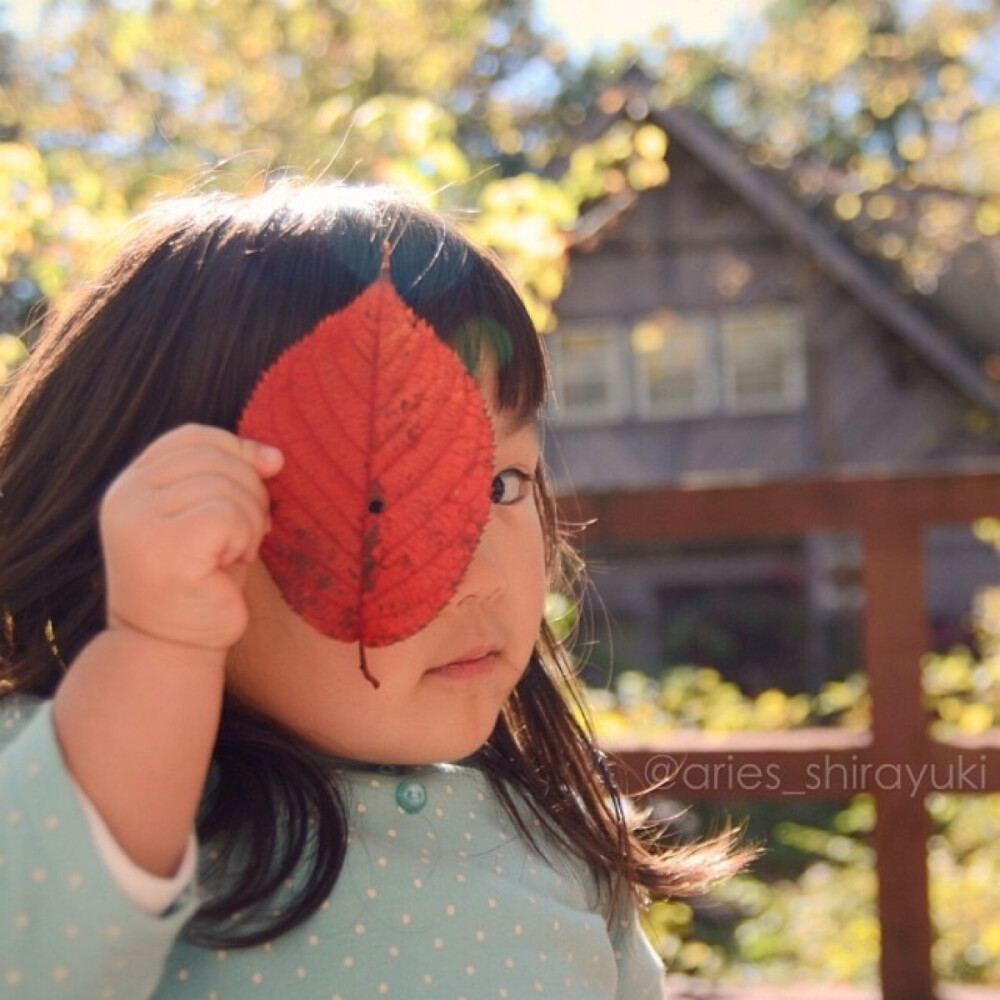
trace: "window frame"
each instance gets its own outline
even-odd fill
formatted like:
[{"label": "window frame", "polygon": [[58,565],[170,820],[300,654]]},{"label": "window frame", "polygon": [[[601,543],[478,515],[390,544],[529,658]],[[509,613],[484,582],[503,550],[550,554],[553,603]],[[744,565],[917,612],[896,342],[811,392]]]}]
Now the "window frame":
[{"label": "window frame", "polygon": [[645,422],[702,419],[720,411],[721,390],[717,344],[716,321],[711,311],[695,311],[657,310],[671,313],[674,320],[690,329],[695,329],[701,334],[702,362],[694,376],[696,384],[693,399],[672,406],[653,403],[651,390],[653,381],[648,375],[642,358],[653,355],[654,351],[644,351],[636,347],[636,332],[642,322],[655,322],[656,313],[632,323],[629,332],[629,346],[633,367],[633,380],[636,417]]},{"label": "window frame", "polygon": [[[612,427],[633,422],[650,423],[707,420],[717,417],[795,413],[804,408],[808,400],[808,338],[805,307],[799,302],[778,301],[717,305],[708,308],[684,310],[666,307],[637,316],[564,321],[545,337],[551,372],[552,397],[547,416],[555,427]],[[658,313],[672,313],[682,322],[703,325],[704,355],[698,398],[693,405],[687,402],[677,406],[654,406],[650,389],[652,382],[644,368],[641,351],[636,347],[636,329],[644,322],[654,321]],[[727,344],[727,323],[737,323],[757,313],[765,316],[760,322],[769,329],[767,316],[776,317],[787,341],[783,351],[784,366],[781,391],[758,399],[739,399],[734,388],[738,367]],[[574,337],[596,334],[605,338],[603,361],[594,366],[601,372],[607,390],[604,404],[566,407],[567,368],[564,345]]]},{"label": "window frame", "polygon": [[[553,399],[549,409],[549,418],[556,426],[610,426],[626,421],[632,415],[630,400],[630,359],[627,353],[629,342],[627,325],[618,319],[598,319],[582,321],[568,321],[546,336],[550,367]],[[600,407],[589,405],[568,407],[566,401],[567,368],[564,361],[565,343],[574,336],[595,335],[606,335],[604,372],[608,389],[606,403]]]},{"label": "window frame", "polygon": [[[807,344],[804,309],[799,305],[787,302],[755,303],[740,310],[720,310],[718,327],[721,412],[735,415],[795,412],[804,406],[807,398],[807,371],[806,352]],[[745,320],[753,313],[771,315],[772,319],[763,321],[766,329],[786,334],[791,341],[783,346],[783,386],[776,394],[755,399],[738,399],[736,392],[737,367],[727,340],[727,321]],[[773,320],[779,317],[784,321],[778,326]]]}]

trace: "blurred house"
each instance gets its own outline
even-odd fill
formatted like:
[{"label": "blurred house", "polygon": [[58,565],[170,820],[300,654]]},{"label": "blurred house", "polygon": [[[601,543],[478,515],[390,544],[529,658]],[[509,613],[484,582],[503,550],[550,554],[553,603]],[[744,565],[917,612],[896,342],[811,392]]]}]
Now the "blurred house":
[{"label": "blurred house", "polygon": [[[966,242],[932,291],[906,290],[886,258],[864,252],[874,226],[905,225],[905,211],[839,224],[831,211],[830,183],[819,197],[807,174],[753,166],[744,149],[684,108],[650,109],[638,90],[620,103],[667,131],[669,180],[663,187],[606,199],[581,218],[571,250],[569,281],[556,307],[558,326],[548,340],[556,395],[546,449],[560,489],[592,492],[627,491],[663,485],[962,469],[1000,456],[1000,387],[985,371],[1000,364],[1000,240]],[[608,552],[585,547],[593,581],[612,626],[598,609],[592,661],[598,669],[613,657],[616,669],[637,667],[655,674],[674,662],[710,664],[754,690],[775,683],[800,690],[859,668],[859,542],[849,534],[775,539],[765,544],[642,546]],[[927,537],[927,595],[935,646],[970,639],[970,609],[977,589],[1000,580],[996,553],[965,526],[942,525]]]}]

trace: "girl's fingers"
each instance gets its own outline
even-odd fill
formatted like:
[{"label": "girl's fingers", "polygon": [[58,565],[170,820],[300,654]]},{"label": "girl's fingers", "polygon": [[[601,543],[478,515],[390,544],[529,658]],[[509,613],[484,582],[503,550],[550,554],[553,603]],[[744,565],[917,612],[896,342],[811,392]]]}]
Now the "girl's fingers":
[{"label": "girl's fingers", "polygon": [[270,501],[264,477],[276,474],[284,461],[280,451],[215,427],[186,425],[157,438],[111,485],[102,504],[102,532],[116,548],[124,541],[127,550],[133,548],[126,538],[146,539],[146,544],[162,550],[171,563],[171,554],[186,552],[187,567],[199,574],[243,560],[252,561],[269,526]]},{"label": "girl's fingers", "polygon": [[185,516],[189,512],[208,503],[218,502],[230,504],[233,511],[238,512],[251,528],[255,548],[268,529],[269,511],[266,492],[262,498],[257,490],[248,489],[243,483],[215,474],[204,474],[184,478],[158,491],[157,513],[164,518],[173,519]]},{"label": "girl's fingers", "polygon": [[215,495],[207,497],[196,505],[187,507],[177,515],[176,522],[187,534],[195,550],[212,556],[203,567],[193,567],[203,573],[209,573],[219,568],[228,568],[239,562],[248,563],[255,558],[264,533],[262,523],[249,512],[246,506],[229,497]]},{"label": "girl's fingers", "polygon": [[268,478],[278,473],[284,465],[284,456],[280,449],[271,445],[249,439],[240,439],[243,452],[249,451],[257,470],[264,478]]},{"label": "girl's fingers", "polygon": [[263,451],[255,442],[240,442],[240,448],[237,452],[204,444],[179,447],[148,458],[142,465],[136,464],[135,473],[149,488],[158,491],[168,489],[178,482],[203,476],[216,476],[230,480],[252,494],[262,506],[267,506],[270,500],[263,479],[264,475],[272,475],[280,469],[282,461],[279,451],[276,455]]},{"label": "girl's fingers", "polygon": [[215,427],[187,425],[169,432],[150,444],[110,485],[100,505],[100,527],[106,567],[107,614],[157,636],[211,645],[232,644],[246,626],[246,605],[242,593],[245,566],[255,559],[269,523],[269,496],[264,480],[280,470],[283,460],[279,451]]},{"label": "girl's fingers", "polygon": [[265,478],[279,471],[284,461],[280,450],[271,445],[238,436],[222,428],[208,425],[186,424],[168,432],[155,440],[133,461],[132,467],[138,470],[153,466],[169,456],[190,450],[197,451],[201,449],[232,456],[250,464]]},{"label": "girl's fingers", "polygon": [[162,493],[185,481],[209,478],[237,486],[254,497],[258,505],[266,508],[269,503],[269,494],[261,475],[254,466],[240,456],[205,448],[191,448],[166,456],[142,472],[143,482],[156,493]]},{"label": "girl's fingers", "polygon": [[213,445],[218,448],[237,454],[240,450],[240,438],[231,432],[219,427],[208,425],[188,423],[168,431],[152,441],[133,462],[136,466],[163,453],[179,448],[200,445]]}]

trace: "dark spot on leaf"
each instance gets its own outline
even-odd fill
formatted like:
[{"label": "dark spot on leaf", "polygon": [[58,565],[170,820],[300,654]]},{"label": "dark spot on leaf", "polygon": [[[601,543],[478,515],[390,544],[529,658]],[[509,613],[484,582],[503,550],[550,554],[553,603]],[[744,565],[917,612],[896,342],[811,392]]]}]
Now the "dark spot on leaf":
[{"label": "dark spot on leaf", "polygon": [[296,549],[288,550],[287,557],[289,562],[297,571],[304,572],[310,570],[313,566],[315,561],[312,555],[305,551]]}]

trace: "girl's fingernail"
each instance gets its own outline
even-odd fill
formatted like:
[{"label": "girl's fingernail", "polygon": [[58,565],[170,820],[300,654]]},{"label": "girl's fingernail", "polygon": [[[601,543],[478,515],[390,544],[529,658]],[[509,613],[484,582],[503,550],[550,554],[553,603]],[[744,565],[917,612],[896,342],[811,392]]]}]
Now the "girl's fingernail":
[{"label": "girl's fingernail", "polygon": [[277,448],[273,446],[265,444],[259,444],[259,453],[262,458],[270,462],[274,462],[283,458],[282,452]]}]

